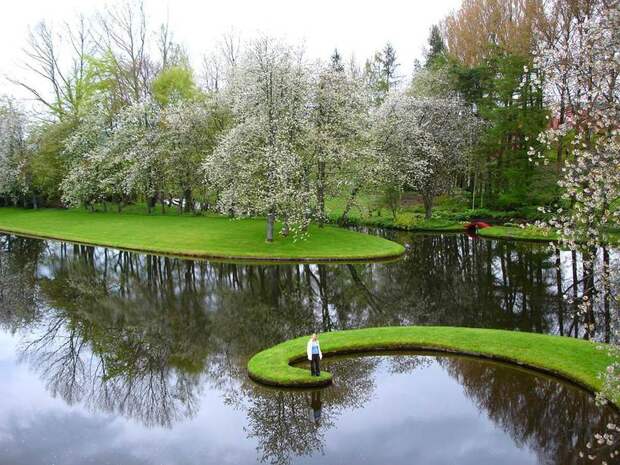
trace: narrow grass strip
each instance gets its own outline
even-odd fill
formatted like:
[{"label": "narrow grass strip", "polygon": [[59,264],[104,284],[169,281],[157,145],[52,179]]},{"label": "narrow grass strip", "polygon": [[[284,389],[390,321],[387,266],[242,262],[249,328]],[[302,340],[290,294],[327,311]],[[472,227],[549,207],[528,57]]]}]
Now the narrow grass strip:
[{"label": "narrow grass strip", "polygon": [[297,240],[293,236],[285,237],[278,235],[272,243],[265,243],[265,219],[231,219],[221,216],[194,216],[125,214],[53,209],[35,210],[26,210],[11,208],[0,208],[0,232],[5,232],[49,239],[54,239],[85,244],[105,246],[135,251],[195,258],[214,258],[228,260],[293,261],[318,262],[340,261],[344,262],[377,260],[397,258],[405,252],[402,245],[380,237],[330,226],[323,228],[311,226],[308,237]]},{"label": "narrow grass strip", "polygon": [[[560,239],[556,231],[533,227],[523,227],[525,228],[510,226],[491,226],[491,227],[480,229],[476,232],[479,236],[487,238],[545,242],[556,242]],[[618,230],[610,229],[606,231],[605,242],[611,245],[616,245],[620,244],[620,233]]]},{"label": "narrow grass strip", "polygon": [[[599,349],[596,343],[573,338],[513,331],[471,328],[414,326],[370,328],[327,333],[319,335],[323,356],[364,352],[404,350],[432,350],[478,356],[517,364],[567,379],[595,393],[601,388],[601,381],[598,376],[612,361],[607,351]],[[291,366],[291,364],[306,359],[306,345],[309,337],[300,337],[277,345],[254,355],[248,363],[248,373],[253,380],[268,385],[284,387],[317,387],[329,385],[333,379],[331,373],[323,372],[319,378],[310,376],[309,370]]]}]

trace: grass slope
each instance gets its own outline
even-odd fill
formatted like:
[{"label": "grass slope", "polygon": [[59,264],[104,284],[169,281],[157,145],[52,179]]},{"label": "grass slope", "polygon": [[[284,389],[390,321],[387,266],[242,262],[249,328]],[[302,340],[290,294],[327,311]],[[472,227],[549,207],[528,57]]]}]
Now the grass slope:
[{"label": "grass slope", "polygon": [[125,249],[184,256],[232,259],[287,260],[313,260],[317,261],[379,259],[399,256],[405,250],[400,244],[378,237],[334,227],[319,228],[312,226],[308,239],[295,241],[293,237],[286,238],[279,236],[270,244],[265,242],[265,219],[250,219],[234,220],[219,216],[202,217],[169,215],[165,216],[150,216],[141,214],[91,213],[85,211],[48,209],[42,210],[25,210],[10,208],[0,208],[0,231]]},{"label": "grass slope", "polygon": [[[540,370],[569,379],[593,391],[600,389],[601,383],[597,375],[611,363],[611,358],[606,351],[598,349],[595,343],[572,338],[512,331],[470,328],[413,326],[372,328],[326,333],[320,336],[321,349],[324,355],[383,350],[403,350],[428,349],[482,356],[515,363]],[[251,378],[265,384],[286,387],[314,387],[328,385],[331,381],[331,374],[323,372],[320,377],[310,377],[309,370],[294,367],[290,364],[305,359],[308,337],[301,337],[280,344],[256,354],[248,363],[248,371]]]}]

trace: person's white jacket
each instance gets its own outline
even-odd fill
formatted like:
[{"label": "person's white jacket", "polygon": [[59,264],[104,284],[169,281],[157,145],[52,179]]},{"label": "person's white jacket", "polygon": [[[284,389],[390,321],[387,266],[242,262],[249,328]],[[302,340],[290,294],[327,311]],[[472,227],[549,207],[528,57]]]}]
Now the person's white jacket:
[{"label": "person's white jacket", "polygon": [[[309,361],[313,360],[312,359],[312,339],[310,339],[307,345],[307,356]],[[318,340],[316,341],[319,351],[319,359],[322,359],[322,353],[320,347],[319,341]]]}]

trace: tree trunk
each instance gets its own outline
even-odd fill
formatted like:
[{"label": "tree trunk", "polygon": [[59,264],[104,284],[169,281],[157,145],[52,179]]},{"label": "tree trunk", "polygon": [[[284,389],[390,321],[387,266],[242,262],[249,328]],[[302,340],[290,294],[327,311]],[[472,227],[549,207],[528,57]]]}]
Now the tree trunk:
[{"label": "tree trunk", "polygon": [[558,320],[559,334],[564,337],[564,295],[562,287],[562,272],[561,257],[560,252],[557,247],[555,250],[555,259],[556,281],[556,298],[558,309]]},{"label": "tree trunk", "polygon": [[194,204],[193,200],[192,191],[191,189],[186,189],[184,193],[185,203],[185,212],[193,212],[194,210]]},{"label": "tree trunk", "polygon": [[359,190],[359,186],[355,186],[351,192],[350,196],[348,200],[342,215],[339,221],[340,224],[346,224],[348,219],[348,215],[352,206],[356,196]]},{"label": "tree trunk", "polygon": [[473,181],[472,194],[472,207],[471,205],[472,210],[475,209],[475,201],[477,182],[477,171],[474,171]]},{"label": "tree trunk", "polygon": [[427,220],[431,219],[432,216],[433,198],[432,196],[423,196],[423,200],[425,212],[425,219]]},{"label": "tree trunk", "polygon": [[269,243],[273,242],[274,233],[275,217],[275,213],[272,208],[268,214],[267,217],[266,239],[266,242],[270,242]]},{"label": "tree trunk", "polygon": [[325,161],[319,161],[318,164],[317,196],[317,205],[319,210],[318,221],[319,228],[323,228],[325,221]]},{"label": "tree trunk", "polygon": [[583,281],[583,299],[582,297],[584,316],[584,322],[585,330],[584,339],[589,340],[593,338],[595,334],[595,322],[593,300],[595,292],[594,283],[594,262],[596,255],[591,251],[584,251],[582,255]]},{"label": "tree trunk", "polygon": [[609,343],[612,332],[611,303],[612,298],[610,290],[610,255],[608,247],[602,247],[603,255],[603,266],[602,277],[604,321],[605,321],[604,328],[604,342]]},{"label": "tree trunk", "polygon": [[[563,136],[560,136],[558,143],[557,155],[556,166],[556,170],[559,175],[562,169],[563,161]],[[564,94],[566,90],[562,89],[560,103],[560,109],[559,122],[558,120],[559,125],[564,124],[565,120],[565,101]]]}]

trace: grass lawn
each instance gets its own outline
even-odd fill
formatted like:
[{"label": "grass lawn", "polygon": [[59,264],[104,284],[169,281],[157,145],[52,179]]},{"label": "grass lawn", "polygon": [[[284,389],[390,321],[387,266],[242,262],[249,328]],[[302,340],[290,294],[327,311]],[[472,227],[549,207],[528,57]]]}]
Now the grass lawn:
[{"label": "grass lawn", "polygon": [[553,231],[546,230],[529,226],[524,228],[509,226],[491,226],[491,227],[478,230],[478,235],[490,238],[502,238],[522,240],[541,241],[553,241],[557,240],[557,234]]},{"label": "grass lawn", "polygon": [[[524,228],[508,226],[494,226],[478,230],[478,235],[489,238],[508,239],[538,241],[554,241],[558,240],[557,232],[529,226]],[[620,232],[616,230],[609,230],[607,239],[608,243],[613,245],[620,244]]]},{"label": "grass lawn", "polygon": [[[319,336],[323,356],[357,352],[365,352],[383,350],[406,350],[427,349],[483,356],[534,368],[569,379],[593,391],[600,389],[601,382],[598,376],[612,361],[606,350],[598,350],[596,343],[573,338],[513,331],[469,328],[414,326],[371,328],[326,333]],[[302,337],[279,344],[257,354],[248,362],[248,371],[251,378],[265,384],[286,387],[313,387],[329,385],[332,375],[323,371],[320,377],[311,377],[308,369],[292,367],[291,363],[306,359],[306,345],[309,337]],[[616,399],[616,404],[620,405],[620,399]]]},{"label": "grass lawn", "polygon": [[235,220],[220,216],[178,216],[173,214],[152,216],[142,214],[92,213],[80,210],[62,210],[58,209],[26,210],[11,208],[0,208],[0,231],[82,243],[181,256],[223,258],[221,259],[310,260],[315,261],[381,259],[397,257],[405,251],[400,244],[378,237],[331,226],[320,229],[313,225],[306,239],[296,240],[292,237],[285,238],[278,235],[271,244],[265,242],[265,219],[245,219]]},{"label": "grass lawn", "polygon": [[[376,207],[379,203],[378,196],[370,194],[360,194],[348,215],[348,220],[350,224],[415,231],[427,231],[448,232],[463,231],[465,222],[442,218],[425,219],[422,211],[418,208],[402,208],[394,218],[390,210],[384,207]],[[342,215],[347,199],[343,197],[331,197],[326,202],[327,215],[331,222],[336,223]]]}]

